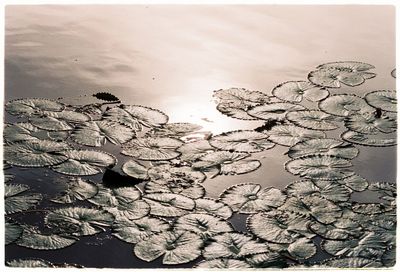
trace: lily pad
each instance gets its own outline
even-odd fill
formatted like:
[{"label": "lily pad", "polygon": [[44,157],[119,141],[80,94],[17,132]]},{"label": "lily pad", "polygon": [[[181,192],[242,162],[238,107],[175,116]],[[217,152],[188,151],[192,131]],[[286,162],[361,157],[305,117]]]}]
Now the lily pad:
[{"label": "lily pad", "polygon": [[392,146],[397,145],[397,136],[394,134],[386,134],[382,133],[370,135],[360,133],[353,131],[345,131],[341,136],[342,139],[348,142],[355,144],[363,145],[367,146],[378,147]]},{"label": "lily pad", "polygon": [[[31,125],[28,123],[16,123],[14,124],[6,124],[4,125],[3,134],[3,139],[7,142],[11,143],[19,141],[32,140],[37,140],[37,137],[36,137],[32,135],[32,131],[26,128],[25,129],[25,124]],[[33,129],[37,130],[36,128]]]},{"label": "lily pad", "polygon": [[311,195],[317,195],[323,198],[325,198],[334,202],[343,202],[349,200],[352,190],[345,186],[332,181],[315,181],[304,180],[300,181],[297,181],[290,184],[286,187],[286,192],[290,195],[296,196],[302,198],[300,197]]},{"label": "lily pad", "polygon": [[254,107],[249,110],[248,109],[248,114],[253,117],[264,120],[275,120],[279,121],[284,120],[285,117],[288,112],[294,111],[305,110],[305,107],[302,106],[297,104],[288,103],[280,102],[282,103],[277,102],[279,103],[274,103],[264,104],[257,106]]},{"label": "lily pad", "polygon": [[296,259],[302,260],[311,258],[311,257],[315,255],[317,251],[316,245],[310,239],[306,238],[302,237],[304,238],[300,238],[288,246],[288,251],[290,255]]},{"label": "lily pad", "polygon": [[281,190],[274,188],[263,188],[258,184],[246,183],[232,186],[225,190],[220,196],[220,200],[226,204],[231,207],[234,212],[244,213],[247,214],[256,213],[260,211],[269,211],[274,208],[278,207],[285,202],[286,196]]},{"label": "lily pad", "polygon": [[358,237],[363,231],[363,229],[359,227],[357,228],[340,228],[334,223],[329,225],[318,223],[320,222],[311,222],[309,226],[309,227],[312,231],[320,236],[325,239],[334,240],[344,240],[348,239],[352,237]]},{"label": "lily pad", "polygon": [[193,199],[197,199],[203,197],[206,192],[205,188],[201,185],[193,181],[179,180],[159,180],[155,181],[151,181],[146,183],[145,188],[145,194],[162,193],[170,193],[179,194]]},{"label": "lily pad", "polygon": [[250,156],[250,154],[242,152],[215,151],[217,152],[208,153],[199,158],[199,159],[191,165],[195,169],[203,171],[207,171],[209,168],[213,168],[218,167],[221,169],[222,167],[244,159]]},{"label": "lily pad", "polygon": [[69,158],[62,152],[72,148],[66,143],[62,143],[48,140],[31,140],[29,141],[23,141],[14,143],[10,145],[4,147],[4,159],[10,164],[22,167],[40,167],[49,166],[61,163],[67,160]]},{"label": "lily pad", "polygon": [[310,129],[317,130],[334,130],[340,127],[334,122],[339,120],[338,118],[329,114],[316,110],[302,110],[300,111],[295,111],[287,113],[286,117],[289,121],[298,126]]},{"label": "lily pad", "polygon": [[215,216],[207,214],[201,213],[192,213],[179,217],[176,221],[174,227],[177,230],[184,230],[193,232],[199,234],[200,236],[208,238],[221,233],[230,232],[234,231],[234,230],[231,224],[225,220]]},{"label": "lily pad", "polygon": [[[310,220],[303,215],[285,210],[272,210],[274,211],[258,213],[250,216],[247,221],[247,226],[251,233],[264,240],[275,243],[282,244],[287,244],[295,242],[299,237],[304,237],[303,234],[309,233],[308,227]],[[309,236],[310,238],[313,236]]]},{"label": "lily pad", "polygon": [[118,102],[121,100],[114,95],[110,93],[106,92],[99,92],[92,95],[98,99],[103,100],[109,102]]},{"label": "lily pad", "polygon": [[365,134],[376,134],[381,132],[384,133],[391,133],[397,131],[397,126],[396,115],[391,116],[388,114],[382,115],[378,117],[373,113],[365,113],[363,114],[354,114],[346,118],[345,123],[346,128],[350,130]]},{"label": "lily pad", "polygon": [[315,155],[310,155],[301,157],[288,161],[285,165],[286,170],[291,173],[295,175],[299,175],[301,177],[314,179],[327,180],[337,180],[345,178],[355,174],[353,170],[347,168],[353,166],[349,160],[333,156],[327,155],[321,155],[317,154]]},{"label": "lily pad", "polygon": [[123,147],[122,154],[136,158],[142,160],[170,160],[177,157],[181,154],[175,150],[183,144],[183,142],[179,140],[174,138],[165,137],[155,138],[147,137],[143,138],[134,139],[129,142]]},{"label": "lily pad", "polygon": [[251,266],[244,261],[232,259],[222,258],[218,259],[205,260],[200,262],[193,267],[193,268],[206,269],[245,269],[252,268],[252,266]]},{"label": "lily pad", "polygon": [[358,257],[344,257],[342,258],[335,258],[326,260],[322,262],[322,265],[334,268],[377,268],[382,267],[382,263],[377,260],[373,259],[364,258]]},{"label": "lily pad", "polygon": [[94,175],[102,172],[102,168],[109,168],[113,167],[117,163],[116,159],[113,155],[103,152],[92,150],[68,150],[61,153],[68,157],[68,160],[63,162],[60,164],[52,166],[52,169],[57,172],[68,175]]},{"label": "lily pad", "polygon": [[108,141],[114,144],[119,145],[123,144],[135,137],[135,132],[130,128],[126,126],[119,123],[107,120],[101,121],[92,121],[77,125],[77,126],[71,135],[72,139],[79,144],[83,145],[99,147],[103,145]]},{"label": "lily pad", "polygon": [[236,102],[234,103],[219,103],[216,108],[219,111],[223,114],[230,117],[241,120],[248,120],[246,121],[253,120],[259,120],[256,118],[251,116],[246,112],[249,110],[250,106],[244,103]]},{"label": "lily pad", "polygon": [[28,248],[40,250],[52,250],[61,249],[70,246],[76,242],[76,238],[69,238],[54,234],[44,234],[35,229],[25,227],[22,235],[17,242],[18,245]]},{"label": "lily pad", "polygon": [[146,134],[152,137],[175,137],[179,138],[192,133],[201,129],[202,127],[198,125],[190,123],[170,123],[168,124],[162,125],[164,126],[154,128]]},{"label": "lily pad", "polygon": [[214,91],[213,97],[217,98],[218,100],[223,102],[226,103],[241,103],[251,105],[262,104],[269,101],[269,97],[265,94],[261,92],[255,91],[251,91],[244,88],[232,88],[228,89],[222,89]]},{"label": "lily pad", "polygon": [[394,209],[394,207],[382,204],[383,203],[354,203],[356,204],[352,205],[352,209],[354,212],[363,214],[370,215],[385,213],[385,212],[390,211]]},{"label": "lily pad", "polygon": [[6,264],[7,266],[12,267],[34,268],[45,268],[54,267],[52,263],[39,259],[13,259],[15,260],[7,261]]},{"label": "lily pad", "polygon": [[374,91],[367,94],[364,97],[367,103],[373,107],[382,110],[392,112],[397,112],[397,102],[396,91],[380,90],[378,91]]},{"label": "lily pad", "polygon": [[12,243],[19,239],[20,236],[22,235],[23,229],[19,224],[11,222],[5,222],[5,245],[11,244]]},{"label": "lily pad", "polygon": [[101,227],[107,227],[111,226],[114,221],[114,216],[106,211],[89,208],[81,207],[70,207],[68,208],[63,208],[52,211],[46,215],[45,219],[45,223],[49,226],[56,228],[59,233],[67,233],[71,235],[80,236],[93,235],[105,230]]},{"label": "lily pad", "polygon": [[235,175],[244,174],[257,170],[260,166],[261,168],[261,162],[257,160],[239,160],[241,161],[236,161],[229,164],[223,164],[221,165],[220,174],[229,175]]},{"label": "lily pad", "polygon": [[348,86],[357,86],[362,84],[367,79],[373,78],[377,75],[367,71],[374,68],[372,65],[364,63],[352,61],[346,61],[344,62],[334,62],[323,64],[318,66],[316,70],[309,73],[308,78],[311,82],[315,84],[320,86],[334,88],[340,88],[342,83]]},{"label": "lily pad", "polygon": [[328,97],[324,100],[320,101],[318,105],[319,109],[329,114],[338,116],[345,117],[349,116],[353,114],[357,114],[369,112],[375,112],[375,109],[368,105],[366,101],[362,98],[356,95],[352,94],[337,94]]},{"label": "lily pad", "polygon": [[205,213],[218,216],[224,219],[228,219],[232,216],[233,212],[231,208],[223,202],[216,199],[209,198],[203,197],[205,198],[200,198],[195,200],[195,208],[194,212],[199,213]]},{"label": "lily pad", "polygon": [[64,110],[65,111],[55,112],[45,111],[42,115],[36,116],[30,116],[29,120],[31,124],[39,128],[44,130],[55,131],[62,131],[71,130],[75,127],[69,123],[80,123],[87,122],[91,120],[90,116],[86,114],[74,111]]},{"label": "lily pad", "polygon": [[5,184],[4,190],[4,194],[5,200],[4,198],[5,214],[11,214],[27,210],[37,205],[42,199],[42,195],[37,193],[24,193],[29,190],[29,186],[20,184]]},{"label": "lily pad", "polygon": [[352,175],[343,179],[335,181],[337,182],[344,185],[348,187],[354,191],[360,192],[365,190],[368,186],[368,181],[364,178],[358,175]]},{"label": "lily pad", "polygon": [[146,194],[143,199],[149,204],[151,209],[150,214],[158,216],[167,217],[181,216],[187,213],[195,208],[195,203],[193,199],[178,194],[166,193],[156,193],[154,194]]},{"label": "lily pad", "polygon": [[244,234],[232,232],[226,233],[214,236],[212,242],[204,248],[203,253],[203,257],[208,260],[210,259],[223,258],[232,258],[239,259],[251,255],[265,252],[269,252],[269,248],[267,244],[259,242],[255,240],[250,236]]},{"label": "lily pad", "polygon": [[68,188],[64,191],[60,195],[53,199],[51,199],[52,202],[65,204],[74,203],[78,200],[81,201],[91,198],[96,195],[98,191],[98,187],[93,182],[89,181],[85,181],[80,178],[74,178],[76,179],[71,179],[67,184]]},{"label": "lily pad", "polygon": [[44,111],[62,111],[65,107],[64,105],[58,102],[51,100],[47,99],[35,98],[26,98],[22,99],[18,99],[7,102],[5,106],[5,110],[9,113],[13,115],[22,116],[27,116],[40,113]]},{"label": "lily pad", "polygon": [[203,246],[203,242],[199,235],[186,231],[164,231],[164,232],[150,236],[150,237],[137,243],[134,248],[134,252],[137,257],[145,261],[150,262],[164,255],[162,262],[164,264],[183,264],[192,261],[201,255],[201,247]]},{"label": "lily pad", "polygon": [[168,116],[164,113],[158,110],[143,106],[135,105],[120,105],[120,106],[112,108],[108,110],[104,113],[104,118],[108,120],[112,120],[123,124],[128,126],[136,131],[142,130],[142,125],[148,127],[158,127],[168,122]]},{"label": "lily pad", "polygon": [[149,178],[147,173],[148,169],[147,167],[140,163],[133,160],[129,160],[123,164],[121,168],[123,172],[129,176],[133,177],[137,179],[143,180],[147,180]]},{"label": "lily pad", "polygon": [[220,150],[232,151],[241,152],[247,152],[251,153],[256,152],[260,152],[264,150],[269,149],[275,146],[275,144],[268,141],[268,135],[258,132],[247,130],[243,130],[239,131],[233,131],[214,136],[209,140],[210,145]]},{"label": "lily pad", "polygon": [[329,91],[326,89],[306,81],[289,81],[280,84],[273,89],[272,92],[273,95],[278,98],[285,101],[295,103],[300,103],[304,99],[312,102],[316,102],[321,100],[325,98],[329,95]]},{"label": "lily pad", "polygon": [[192,142],[186,143],[181,146],[176,150],[181,153],[180,160],[190,162],[194,161],[210,152],[214,151],[216,149],[215,148],[211,146],[207,140],[200,140]]},{"label": "lily pad", "polygon": [[200,183],[204,181],[206,177],[201,171],[197,171],[187,166],[175,167],[168,164],[161,164],[163,165],[154,166],[149,169],[148,174],[149,178],[153,181],[178,181],[194,183]]},{"label": "lily pad", "polygon": [[288,152],[288,156],[291,158],[298,158],[307,155],[320,154],[329,155],[345,159],[352,159],[358,156],[359,150],[352,145],[342,141],[336,139],[328,138],[323,139],[313,139],[307,140],[300,142],[293,146],[291,146]]},{"label": "lily pad", "polygon": [[307,129],[292,125],[277,125],[270,130],[266,132],[269,136],[269,140],[280,145],[287,146],[292,146],[304,140],[326,138],[326,134],[321,131],[316,131]]},{"label": "lily pad", "polygon": [[169,229],[171,225],[166,221],[152,217],[146,216],[136,220],[130,220],[119,222],[113,225],[113,235],[123,241],[130,243],[135,244],[143,240],[145,240],[153,234],[160,233]]}]

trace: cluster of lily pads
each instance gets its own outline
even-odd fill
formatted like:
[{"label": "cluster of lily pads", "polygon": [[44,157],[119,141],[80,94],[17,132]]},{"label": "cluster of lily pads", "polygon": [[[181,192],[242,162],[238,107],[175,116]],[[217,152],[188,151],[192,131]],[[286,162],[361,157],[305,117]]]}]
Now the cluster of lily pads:
[{"label": "cluster of lily pads", "polygon": [[[309,74],[308,81],[289,81],[274,87],[272,94],[235,88],[214,91],[214,96],[218,101],[217,109],[226,116],[251,121],[263,121],[264,125],[253,130],[231,131],[210,137],[198,125],[187,123],[168,123],[168,115],[158,110],[138,105],[125,105],[110,95],[102,94],[98,97],[111,97],[116,104],[110,107],[101,103],[82,106],[67,105],[55,100],[36,98],[19,99],[6,102],[6,112],[26,120],[4,126],[4,159],[8,165],[20,167],[45,167],[69,177],[66,190],[50,199],[61,206],[43,211],[44,230],[20,222],[12,216],[30,210],[43,200],[42,194],[30,192],[27,185],[13,183],[13,176],[6,175],[5,194],[6,230],[6,243],[39,250],[57,250],[73,245],[83,236],[95,235],[108,229],[112,229],[112,235],[132,245],[133,252],[139,259],[149,262],[161,258],[164,265],[176,265],[192,262],[199,268],[260,268],[298,266],[357,267],[372,267],[393,266],[395,261],[396,213],[396,184],[381,182],[370,182],[353,171],[351,160],[358,156],[357,144],[375,147],[396,145],[396,91],[382,90],[369,92],[362,97],[351,94],[331,94],[332,90],[343,85],[356,86],[375,76],[372,65],[356,62],[336,62],[321,65]],[[252,154],[267,152],[277,145],[288,147],[288,160],[284,167],[290,173],[301,178],[280,189],[249,182],[234,185],[224,190],[218,199],[208,197],[203,182],[219,175],[242,175],[256,170],[263,164]],[[100,173],[106,169],[121,172],[132,178],[132,185],[109,185],[82,178]],[[352,192],[373,191],[381,196],[377,203],[360,203],[352,201]],[[43,260],[24,260],[9,261],[8,266],[60,266]],[[247,232],[236,231],[230,220],[236,214],[247,215]],[[108,143],[113,144],[125,160],[117,163],[116,156],[98,149]],[[319,262],[313,261],[313,257],[322,250],[333,257]],[[345,128],[340,139],[327,137],[326,132]]]}]

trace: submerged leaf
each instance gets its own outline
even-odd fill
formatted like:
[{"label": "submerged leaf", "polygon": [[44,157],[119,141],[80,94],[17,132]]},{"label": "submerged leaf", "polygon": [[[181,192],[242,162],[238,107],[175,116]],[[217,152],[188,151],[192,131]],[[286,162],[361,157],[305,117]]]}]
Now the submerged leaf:
[{"label": "submerged leaf", "polygon": [[226,258],[240,258],[259,253],[269,252],[269,248],[267,244],[259,242],[255,240],[250,236],[244,234],[232,232],[226,233],[214,236],[212,242],[204,248],[203,252],[203,256],[205,259]]},{"label": "submerged leaf", "polygon": [[194,209],[195,203],[192,199],[178,194],[168,193],[156,193],[154,194],[146,194],[143,199],[149,204],[151,209],[150,214],[158,216],[167,217],[181,216],[185,214]]},{"label": "submerged leaf", "polygon": [[329,91],[326,89],[306,81],[290,81],[279,84],[272,90],[272,94],[276,97],[282,100],[295,103],[300,103],[304,98],[309,101],[314,102],[319,101],[323,99],[329,95]]},{"label": "submerged leaf", "polygon": [[7,102],[5,106],[5,110],[9,113],[13,115],[17,115],[28,116],[34,114],[40,113],[43,111],[62,111],[66,107],[62,104],[53,100],[37,98],[25,98],[23,99],[18,99]]},{"label": "submerged leaf", "polygon": [[215,199],[209,198],[207,198],[203,197],[205,198],[200,198],[195,200],[195,208],[194,212],[199,213],[205,213],[218,216],[224,219],[229,219],[232,215],[233,213],[231,208],[227,205],[221,201]]},{"label": "submerged leaf", "polygon": [[357,114],[371,112],[376,111],[372,107],[368,105],[364,99],[353,94],[337,94],[328,97],[325,99],[319,102],[318,107],[323,111],[327,113],[343,117],[349,116],[353,114]]},{"label": "submerged leaf", "polygon": [[397,145],[397,138],[395,134],[387,134],[381,133],[377,134],[369,135],[364,134],[353,131],[346,131],[341,135],[342,139],[348,142],[356,144],[368,146],[379,147],[392,146]]},{"label": "submerged leaf", "polygon": [[97,185],[90,181],[85,181],[79,178],[75,178],[77,179],[71,179],[67,184],[68,188],[64,191],[60,195],[53,199],[51,199],[52,202],[59,203],[64,203],[64,204],[77,202],[75,201],[79,200],[82,201],[91,198],[97,194],[98,190]]},{"label": "submerged leaf", "polygon": [[302,141],[310,139],[318,138],[325,138],[326,134],[321,131],[316,131],[307,129],[292,125],[276,125],[266,133],[270,136],[269,140],[283,146],[292,146]]},{"label": "submerged leaf", "polygon": [[143,160],[170,160],[179,156],[181,154],[175,150],[184,143],[178,139],[165,137],[155,138],[147,137],[143,138],[134,139],[129,142],[123,147],[122,154]]},{"label": "submerged leaf", "polygon": [[241,152],[250,152],[248,153],[256,152],[260,152],[264,150],[272,148],[275,144],[268,141],[268,135],[258,132],[247,130],[242,130],[240,131],[233,131],[214,136],[209,140],[210,145],[216,148],[221,150]]},{"label": "submerged leaf", "polygon": [[102,172],[102,169],[107,167],[108,168],[113,167],[116,163],[116,159],[113,155],[103,152],[92,150],[69,150],[61,153],[68,157],[68,160],[61,163],[52,167],[53,170],[60,173],[68,175],[93,175]]},{"label": "submerged leaf", "polygon": [[279,121],[284,120],[285,117],[288,112],[294,111],[305,110],[305,107],[302,106],[297,104],[278,102],[279,103],[273,103],[265,104],[253,107],[248,112],[249,115],[256,118],[264,120],[275,120]]},{"label": "submerged leaf", "polygon": [[245,213],[249,214],[254,213],[261,211],[268,211],[274,208],[278,207],[284,203],[286,196],[281,190],[274,188],[263,188],[263,190],[259,184],[244,183],[246,184],[241,184],[235,185],[225,190],[220,196],[220,200],[226,204],[231,207],[234,212]]},{"label": "submerged leaf", "polygon": [[289,121],[298,126],[310,129],[319,130],[334,130],[340,127],[336,123],[335,125],[335,121],[338,121],[338,118],[329,114],[316,110],[303,110],[290,112],[285,116]]},{"label": "submerged leaf", "polygon": [[79,124],[72,133],[71,138],[79,144],[83,145],[99,147],[103,145],[108,141],[114,144],[119,145],[123,144],[135,137],[135,132],[130,128],[126,126],[113,121],[107,120],[101,121],[93,121],[87,122],[83,124]]},{"label": "submerged leaf", "polygon": [[137,243],[134,248],[134,252],[137,257],[145,261],[150,262],[163,255],[164,255],[162,262],[164,264],[180,264],[187,263],[195,259],[201,255],[201,249],[203,242],[199,235],[186,231],[165,231],[158,234],[154,234],[147,239]]},{"label": "submerged leaf", "polygon": [[21,246],[33,249],[42,250],[54,250],[64,248],[69,246],[75,243],[76,239],[64,237],[54,234],[45,234],[41,233],[37,230],[33,229],[24,228],[23,233],[21,237],[17,242],[18,245]]},{"label": "submerged leaf", "polygon": [[355,174],[353,170],[347,168],[352,166],[351,162],[348,160],[333,156],[327,155],[321,155],[317,154],[315,155],[309,155],[290,160],[285,165],[286,170],[294,175],[298,175],[302,177],[314,179],[329,180],[336,180],[345,178]]},{"label": "submerged leaf", "polygon": [[365,95],[365,99],[368,104],[375,108],[386,111],[393,112],[397,112],[397,102],[396,91],[389,91],[383,90],[381,91],[374,91],[369,93]]},{"label": "submerged leaf", "polygon": [[307,140],[300,142],[293,146],[291,146],[288,152],[288,156],[291,158],[298,158],[307,155],[319,154],[330,155],[341,158],[346,159],[352,159],[356,157],[360,151],[352,145],[342,141],[336,139],[326,138],[324,139],[313,139]]},{"label": "submerged leaf", "polygon": [[67,160],[67,156],[63,154],[63,152],[72,148],[67,143],[63,143],[47,140],[31,140],[29,141],[25,141],[14,143],[10,145],[4,147],[4,159],[10,164],[22,167],[41,167],[53,165],[58,164]]}]

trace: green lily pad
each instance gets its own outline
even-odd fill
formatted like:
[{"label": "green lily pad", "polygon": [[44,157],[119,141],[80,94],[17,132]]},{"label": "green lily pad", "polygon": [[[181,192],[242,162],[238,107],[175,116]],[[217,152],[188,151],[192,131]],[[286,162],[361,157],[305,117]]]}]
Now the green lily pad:
[{"label": "green lily pad", "polygon": [[85,181],[80,178],[74,178],[76,179],[71,179],[67,184],[68,188],[55,198],[51,199],[52,202],[65,204],[74,203],[78,200],[81,201],[91,198],[96,195],[98,191],[98,187],[93,182],[89,181]]},{"label": "green lily pad", "polygon": [[304,108],[303,106],[296,104],[281,102],[277,102],[279,103],[274,103],[264,104],[257,106],[254,107],[249,110],[248,109],[248,114],[253,117],[264,120],[275,120],[280,121],[284,120],[287,113],[293,111],[305,110],[305,106]]},{"label": "green lily pad", "polygon": [[280,84],[273,89],[272,92],[273,95],[281,100],[294,103],[300,103],[304,99],[312,102],[316,102],[321,100],[325,98],[329,95],[329,91],[326,89],[306,81],[289,81]]},{"label": "green lily pad", "polygon": [[63,143],[47,140],[31,140],[29,141],[25,141],[14,143],[10,145],[4,147],[4,159],[10,164],[22,167],[40,167],[49,166],[61,163],[67,160],[67,156],[63,154],[63,152],[72,148],[67,143]]},{"label": "green lily pad", "polygon": [[310,129],[317,130],[334,130],[340,127],[335,123],[338,119],[338,118],[330,114],[325,113],[321,111],[315,110],[302,110],[300,111],[294,111],[287,113],[286,117],[289,121],[298,126]]},{"label": "green lily pad", "polygon": [[315,131],[292,125],[278,125],[266,132],[269,136],[269,140],[280,145],[287,146],[292,146],[302,141],[311,139],[315,139],[326,138],[326,134],[321,131]]},{"label": "green lily pad", "polygon": [[286,196],[281,190],[274,188],[263,188],[258,184],[245,183],[232,186],[226,189],[220,196],[220,200],[226,204],[231,207],[234,212],[245,213],[247,214],[256,213],[260,211],[269,211],[274,208],[278,207],[285,202]]},{"label": "green lily pad", "polygon": [[181,154],[175,150],[184,143],[178,139],[166,137],[156,138],[147,137],[143,138],[134,139],[129,142],[123,147],[122,154],[136,158],[142,160],[170,160],[177,157]]},{"label": "green lily pad", "polygon": [[139,242],[135,245],[134,250],[135,255],[142,260],[150,262],[164,255],[162,262],[164,264],[183,264],[192,261],[201,255],[201,247],[203,246],[203,242],[199,235],[186,231],[165,231],[158,234],[154,234],[147,239]]},{"label": "green lily pad", "polygon": [[297,158],[308,155],[319,154],[329,155],[345,159],[352,159],[358,156],[359,150],[352,145],[340,140],[329,138],[323,139],[312,139],[303,141],[298,143],[293,146],[291,146],[288,152],[288,156],[291,158]]},{"label": "green lily pad", "polygon": [[247,130],[242,130],[240,131],[232,131],[218,135],[212,137],[209,141],[210,145],[220,150],[232,151],[241,152],[250,152],[248,153],[259,152],[269,149],[275,146],[275,144],[268,141],[268,135],[258,132]]},{"label": "green lily pad", "polygon": [[397,102],[396,91],[393,91],[381,90],[379,91],[374,91],[367,94],[364,97],[367,103],[373,107],[379,109],[386,111],[393,112],[397,112]]}]

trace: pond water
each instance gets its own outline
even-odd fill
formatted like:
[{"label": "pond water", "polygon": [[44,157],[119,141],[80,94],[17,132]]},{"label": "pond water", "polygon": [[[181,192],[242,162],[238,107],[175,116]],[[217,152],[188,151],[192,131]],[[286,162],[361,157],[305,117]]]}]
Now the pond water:
[{"label": "pond water", "polygon": [[[188,122],[201,125],[203,131],[215,134],[236,130],[252,130],[262,125],[263,121],[247,121],[230,118],[217,110],[213,91],[235,87],[271,94],[271,90],[281,82],[307,80],[307,74],[321,64],[336,61],[358,61],[375,65],[373,72],[378,75],[359,86],[330,89],[331,94],[355,94],[362,96],[374,90],[395,90],[395,79],[390,75],[395,66],[395,9],[390,6],[204,6],[155,5],[145,6],[84,6],[10,6],[6,7],[5,52],[5,102],[19,98],[33,97],[55,99],[65,103],[77,104],[94,101],[90,94],[101,92],[110,92],[119,98],[123,104],[141,105],[160,110],[169,116],[169,122]],[[164,266],[160,259],[146,263],[133,255],[133,245],[116,239],[108,230],[98,235],[83,237],[74,245],[61,250],[45,251],[29,249],[14,244],[6,245],[6,261],[21,258],[39,258],[56,263],[73,263],[89,267],[133,268],[138,267],[192,267],[197,261],[175,266]],[[286,171],[284,167],[289,158],[285,154],[289,147],[277,145],[272,149],[252,155],[252,159],[259,159],[262,166],[255,171],[242,175],[222,175],[203,181],[207,197],[217,198],[227,187],[242,183],[257,183],[263,187],[274,187],[282,190],[290,183],[301,178]],[[358,145],[359,155],[352,160],[354,171],[371,182],[396,182],[396,147],[369,147]],[[44,168],[23,168],[13,167],[4,171],[16,175],[12,183],[29,185],[33,191],[46,195],[37,210],[58,207],[48,200],[65,187],[67,177]],[[39,212],[12,216],[15,220],[35,225],[42,224]],[[237,231],[246,231],[244,222],[248,215],[236,214],[231,221]],[[119,154],[120,148],[108,143],[100,149],[115,154],[121,163],[126,157]],[[354,193],[352,201],[371,202],[368,194]],[[341,127],[327,135],[336,138],[347,129]],[[5,112],[5,122],[13,123],[19,120]],[[95,182],[102,182],[102,173],[88,177]],[[315,260],[323,258],[327,253],[319,252]],[[309,108],[318,109],[315,102]]]}]

